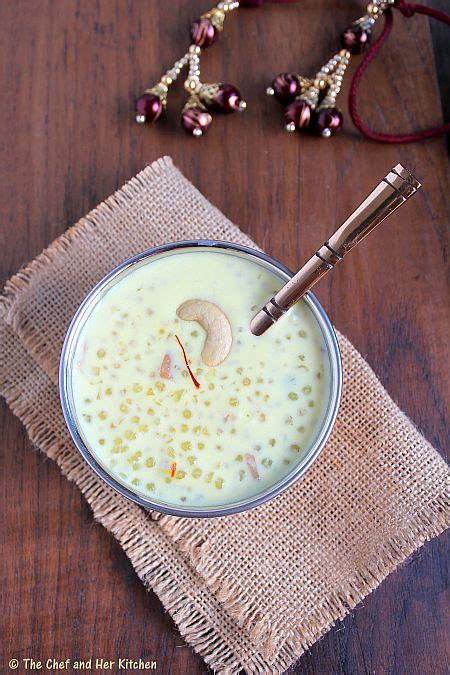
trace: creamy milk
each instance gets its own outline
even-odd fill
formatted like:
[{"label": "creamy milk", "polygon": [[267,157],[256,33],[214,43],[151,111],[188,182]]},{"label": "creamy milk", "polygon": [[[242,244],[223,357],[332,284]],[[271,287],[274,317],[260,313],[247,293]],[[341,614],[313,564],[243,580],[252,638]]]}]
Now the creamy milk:
[{"label": "creamy milk", "polygon": [[[107,472],[127,487],[154,500],[187,507],[204,507],[233,503],[258,494],[285,477],[303,457],[319,428],[329,399],[329,377],[328,358],[320,329],[306,302],[300,302],[262,337],[253,337],[248,326],[252,315],[284,282],[254,260],[209,250],[181,252],[153,260],[119,277],[94,308],[80,334],[74,359],[73,392],[77,424],[88,448]],[[178,319],[177,308],[191,298],[214,302],[228,317],[233,337],[230,353],[219,366],[207,367],[201,357],[206,334],[197,322]],[[192,372],[200,384],[197,389],[187,369],[177,336],[184,347]]]}]

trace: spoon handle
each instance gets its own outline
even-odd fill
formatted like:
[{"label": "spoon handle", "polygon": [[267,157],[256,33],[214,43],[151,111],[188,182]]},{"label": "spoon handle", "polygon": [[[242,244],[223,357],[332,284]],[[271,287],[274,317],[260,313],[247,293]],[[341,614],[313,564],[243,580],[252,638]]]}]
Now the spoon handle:
[{"label": "spoon handle", "polygon": [[282,316],[310,289],[327,273],[351,250],[379,224],[399,207],[421,187],[420,183],[402,164],[397,164],[382,180],[364,201],[329,239],[281,289],[255,314],[250,323],[251,332],[256,335],[261,335]]}]

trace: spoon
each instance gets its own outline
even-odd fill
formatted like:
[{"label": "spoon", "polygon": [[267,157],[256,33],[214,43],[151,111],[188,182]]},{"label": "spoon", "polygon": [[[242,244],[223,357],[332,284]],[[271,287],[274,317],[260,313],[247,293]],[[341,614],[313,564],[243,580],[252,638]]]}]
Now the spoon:
[{"label": "spoon", "polygon": [[251,318],[250,329],[255,336],[260,336],[282,317],[295,303],[341,260],[351,250],[378,225],[421,188],[421,184],[402,164],[397,164],[382,180],[362,203],[330,238],[278,292]]}]

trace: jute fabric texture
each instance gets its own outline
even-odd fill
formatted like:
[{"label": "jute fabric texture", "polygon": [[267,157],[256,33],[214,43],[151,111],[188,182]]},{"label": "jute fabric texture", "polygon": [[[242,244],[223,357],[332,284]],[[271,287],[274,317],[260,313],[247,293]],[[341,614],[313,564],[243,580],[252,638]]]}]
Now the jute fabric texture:
[{"label": "jute fabric texture", "polygon": [[343,618],[401,562],[427,540],[441,533],[449,524],[448,469],[444,461],[394,403],[365,361],[345,337],[339,335],[344,371],[343,397],[335,429],[320,457],[297,484],[271,502],[246,513],[219,519],[180,519],[146,511],[115,493],[92,472],[69,439],[60,407],[57,380],[59,355],[68,324],[82,298],[110,269],[132,255],[156,245],[175,240],[205,238],[228,240],[254,247],[254,243],[218,211],[180,174],[169,158],[162,158],[147,168],[81,220],[7,283],[0,305],[0,390],[14,413],[23,421],[32,443],[57,463],[65,475],[79,486],[91,506],[94,517],[117,538],[144,584],[156,592],[184,637],[211,667],[222,673],[275,673],[284,671],[338,619]]}]

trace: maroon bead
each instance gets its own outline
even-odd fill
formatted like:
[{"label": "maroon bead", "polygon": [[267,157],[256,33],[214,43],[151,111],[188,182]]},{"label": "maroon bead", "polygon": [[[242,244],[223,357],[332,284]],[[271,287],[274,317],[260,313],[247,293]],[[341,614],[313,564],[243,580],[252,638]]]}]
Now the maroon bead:
[{"label": "maroon bead", "polygon": [[201,136],[206,132],[212,122],[212,118],[211,114],[199,106],[194,106],[184,111],[182,115],[182,125],[185,131],[190,134],[196,136]]},{"label": "maroon bead", "polygon": [[370,32],[366,30],[360,25],[352,25],[341,36],[341,46],[348,50],[354,55],[362,52],[370,41]]},{"label": "maroon bead", "polygon": [[289,130],[290,125],[294,125],[296,129],[306,128],[309,124],[311,117],[311,108],[306,102],[301,99],[296,99],[286,107],[285,116],[288,129]]},{"label": "maroon bead", "polygon": [[301,86],[299,80],[294,74],[288,73],[280,73],[273,81],[271,87],[273,90],[273,95],[280,101],[284,103],[288,103],[294,100],[301,92]]},{"label": "maroon bead", "polygon": [[230,113],[230,112],[243,110],[245,104],[238,89],[233,85],[225,83],[220,85],[217,92],[213,97],[211,103],[211,107],[215,110],[225,113]]},{"label": "maroon bead", "polygon": [[161,99],[156,94],[150,93],[145,93],[136,100],[136,121],[140,123],[150,123],[156,121],[160,116],[163,110],[163,105]]},{"label": "maroon bead", "polygon": [[314,120],[314,130],[322,136],[327,137],[334,135],[343,125],[343,117],[340,111],[336,108],[323,108],[316,113]]},{"label": "maroon bead", "polygon": [[201,18],[195,21],[194,21],[191,27],[191,39],[194,44],[201,47],[206,47],[212,44],[216,39],[217,35],[216,30],[211,21],[206,18]]}]

